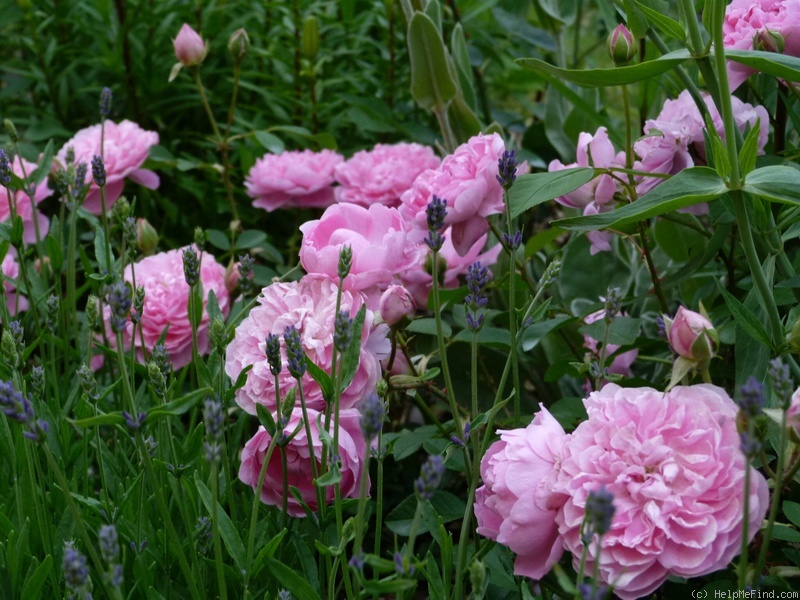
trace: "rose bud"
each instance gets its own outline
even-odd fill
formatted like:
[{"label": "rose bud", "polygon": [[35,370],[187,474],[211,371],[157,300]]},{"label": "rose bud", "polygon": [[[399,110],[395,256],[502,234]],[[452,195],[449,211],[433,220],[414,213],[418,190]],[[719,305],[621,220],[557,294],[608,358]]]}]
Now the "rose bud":
[{"label": "rose bud", "polygon": [[709,319],[700,313],[688,310],[681,306],[678,310],[674,319],[664,318],[667,336],[671,347],[678,355],[692,361],[701,361],[706,360],[714,356],[717,345],[719,341],[717,333]]},{"label": "rose bud", "polygon": [[623,24],[619,24],[611,33],[607,40],[607,50],[614,64],[618,66],[626,64],[637,54],[637,46],[630,30]]},{"label": "rose bud", "polygon": [[383,293],[380,299],[379,310],[384,322],[390,326],[394,326],[406,317],[410,317],[416,311],[416,304],[410,292],[404,287],[400,285],[390,285]]},{"label": "rose bud", "polygon": [[777,53],[783,53],[786,45],[785,39],[781,33],[767,29],[760,29],[755,35],[753,39],[753,49],[756,50]]},{"label": "rose bud", "polygon": [[158,243],[159,239],[158,233],[152,225],[144,218],[138,218],[136,224],[136,244],[138,249],[146,256],[152,255]]},{"label": "rose bud", "polygon": [[175,53],[180,63],[184,66],[195,66],[201,64],[204,60],[208,51],[208,47],[206,43],[196,31],[185,22],[179,32],[177,37],[173,41]]},{"label": "rose bud", "polygon": [[240,61],[248,52],[250,45],[249,37],[245,29],[241,28],[233,33],[228,43],[228,49],[235,61]]}]

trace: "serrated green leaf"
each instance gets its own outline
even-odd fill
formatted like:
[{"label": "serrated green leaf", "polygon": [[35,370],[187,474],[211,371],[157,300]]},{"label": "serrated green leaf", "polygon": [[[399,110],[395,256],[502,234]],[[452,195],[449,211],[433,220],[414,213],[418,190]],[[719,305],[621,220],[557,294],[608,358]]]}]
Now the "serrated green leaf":
[{"label": "serrated green leaf", "polygon": [[634,65],[607,69],[564,69],[556,67],[538,59],[530,58],[517,59],[516,62],[525,68],[536,71],[548,73],[575,84],[586,87],[604,87],[624,85],[635,83],[660,75],[683,63],[690,58],[689,50],[681,49],[666,54],[654,60],[648,61]]},{"label": "serrated green leaf", "polygon": [[429,111],[436,107],[443,108],[456,96],[457,87],[441,36],[435,24],[428,15],[417,11],[410,20],[407,37],[411,70],[411,95],[420,107]]},{"label": "serrated green leaf", "polygon": [[595,174],[594,168],[572,168],[558,171],[523,175],[517,178],[509,193],[509,203],[512,217],[516,217],[525,211],[535,206],[569,193],[592,180]]},{"label": "serrated green leaf", "polygon": [[589,231],[613,227],[619,227],[700,203],[716,199],[727,192],[727,187],[714,170],[707,167],[694,167],[681,171],[634,202],[612,211],[595,215],[569,218],[556,221],[552,223],[565,229],[579,231]]}]

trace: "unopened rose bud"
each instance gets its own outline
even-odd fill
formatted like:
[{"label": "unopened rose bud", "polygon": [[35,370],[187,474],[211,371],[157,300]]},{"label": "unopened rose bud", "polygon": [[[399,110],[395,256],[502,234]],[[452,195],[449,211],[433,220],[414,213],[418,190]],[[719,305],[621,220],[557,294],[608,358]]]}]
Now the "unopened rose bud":
[{"label": "unopened rose bud", "polygon": [[204,60],[208,51],[208,46],[197,32],[191,27],[188,24],[184,23],[177,36],[173,41],[174,48],[177,59],[184,66],[195,66],[201,64]]},{"label": "unopened rose bud", "polygon": [[309,60],[314,60],[319,50],[319,37],[318,22],[315,16],[307,16],[304,21],[301,37],[301,53],[303,57]]},{"label": "unopened rose bud", "polygon": [[674,319],[664,318],[667,335],[671,347],[681,357],[694,361],[704,361],[714,356],[719,341],[717,333],[709,319],[700,313],[688,310],[681,306],[678,310]]},{"label": "unopened rose bud", "polygon": [[783,53],[785,48],[785,39],[779,32],[767,29],[762,29],[757,32],[753,39],[753,48],[756,50],[777,53]]},{"label": "unopened rose bud", "polygon": [[136,247],[146,256],[152,255],[159,241],[158,234],[154,227],[145,218],[138,218],[136,221]]},{"label": "unopened rose bud", "polygon": [[249,36],[244,28],[240,28],[233,33],[228,43],[228,49],[234,60],[237,62],[242,60],[249,50],[250,44]]},{"label": "unopened rose bud", "polygon": [[382,295],[380,299],[379,308],[380,313],[385,323],[391,326],[397,325],[402,319],[412,316],[416,309],[416,305],[412,296],[406,288],[400,285],[391,285]]},{"label": "unopened rose bud", "polygon": [[610,34],[607,41],[607,50],[614,64],[618,66],[626,64],[637,54],[637,46],[630,30],[623,24],[619,24]]}]

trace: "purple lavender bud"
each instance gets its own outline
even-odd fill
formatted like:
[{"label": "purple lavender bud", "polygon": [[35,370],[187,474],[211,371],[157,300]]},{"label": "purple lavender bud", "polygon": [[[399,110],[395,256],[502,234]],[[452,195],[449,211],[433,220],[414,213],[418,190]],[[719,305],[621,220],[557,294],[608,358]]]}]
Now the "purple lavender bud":
[{"label": "purple lavender bud", "polygon": [[599,489],[589,493],[585,506],[585,519],[586,523],[584,527],[583,542],[588,545],[593,535],[603,536],[610,530],[612,522],[616,509],[613,502],[614,498],[612,493],[608,492],[603,485]]},{"label": "purple lavender bud", "polygon": [[666,341],[668,341],[668,336],[666,330],[666,324],[662,316],[656,316],[656,323],[658,335],[661,338]]},{"label": "purple lavender bud", "polygon": [[141,321],[141,317],[143,313],[143,306],[145,298],[145,289],[142,285],[138,285],[133,296],[132,307],[133,309],[130,314],[131,320],[134,324],[137,324]]},{"label": "purple lavender bud", "polygon": [[45,421],[36,419],[33,404],[22,392],[16,390],[11,381],[0,381],[0,411],[9,419],[19,422],[24,427],[23,436],[37,443],[44,441],[50,425]]},{"label": "purple lavender bud", "polygon": [[207,461],[211,463],[217,460],[221,457],[221,453],[222,447],[220,442],[223,433],[224,419],[224,414],[221,402],[218,398],[208,398],[205,400],[204,421],[207,440],[204,447]]},{"label": "purple lavender bud", "polygon": [[51,294],[47,300],[46,309],[46,316],[45,323],[46,327],[50,333],[55,333],[59,320],[60,300],[58,296]]},{"label": "purple lavender bud", "polygon": [[501,237],[504,245],[513,251],[517,250],[520,246],[522,242],[522,234],[520,230],[517,230],[513,235],[509,235],[505,232]]},{"label": "purple lavender bud", "polygon": [[416,494],[419,500],[428,500],[432,499],[435,491],[440,484],[444,473],[444,461],[442,457],[438,455],[431,455],[422,467],[420,477],[416,480],[414,485]]},{"label": "purple lavender bud", "polygon": [[363,570],[365,562],[364,559],[363,552],[359,550],[349,559],[348,564],[351,567],[357,570]]},{"label": "purple lavender bud", "polygon": [[108,575],[108,580],[111,586],[115,588],[119,588],[122,584],[124,579],[123,574],[123,570],[122,565],[116,564],[111,567],[111,571]]},{"label": "purple lavender bud", "polygon": [[516,155],[514,150],[510,151],[506,150],[498,161],[498,174],[496,177],[501,186],[506,191],[510,189],[516,179],[517,165]]},{"label": "purple lavender bud", "polygon": [[248,252],[239,256],[239,262],[238,266],[239,280],[238,282],[240,291],[244,295],[249,294],[253,288],[253,272],[255,261]]},{"label": "purple lavender bud", "polygon": [[199,279],[200,269],[200,261],[196,252],[193,247],[187,247],[182,251],[184,274],[186,283],[191,287],[195,285]]},{"label": "purple lavender bud", "polygon": [[31,385],[36,395],[40,400],[43,396],[45,387],[45,372],[42,366],[37,365],[32,368],[30,373],[31,379]]},{"label": "purple lavender bud", "polygon": [[488,268],[484,266],[478,261],[470,265],[467,270],[466,280],[468,288],[471,292],[465,297],[466,313],[466,319],[468,328],[473,331],[479,330],[483,323],[484,319],[484,315],[478,313],[478,310],[486,306],[488,302],[485,291],[485,287],[489,280],[489,273]]},{"label": "purple lavender bud", "polygon": [[204,516],[199,518],[195,527],[195,533],[199,552],[204,555],[210,551],[212,538],[212,532],[211,521],[209,517]]},{"label": "purple lavender bud", "polygon": [[740,389],[740,396],[734,400],[743,413],[750,417],[755,417],[760,415],[765,404],[765,385],[754,377],[750,376],[747,381]]},{"label": "purple lavender bud", "polygon": [[100,188],[106,185],[106,171],[103,158],[98,155],[94,155],[91,162],[92,175],[95,182]]},{"label": "purple lavender bud", "polygon": [[111,310],[111,316],[110,321],[112,329],[115,333],[121,333],[125,328],[127,324],[127,320],[132,306],[131,291],[129,286],[125,282],[119,281],[113,284],[105,286],[106,302]]},{"label": "purple lavender bud", "polygon": [[445,241],[446,237],[442,235],[437,231],[430,231],[428,235],[424,238],[424,242],[432,251],[437,252],[441,249]]},{"label": "purple lavender bud", "polygon": [[103,525],[99,531],[99,543],[102,556],[106,563],[112,565],[116,563],[120,553],[120,549],[117,531],[115,525]]},{"label": "purple lavender bud", "polygon": [[101,91],[99,103],[99,112],[101,117],[106,117],[110,115],[112,102],[112,92],[110,88],[104,87]]},{"label": "purple lavender bud", "polygon": [[362,402],[359,407],[361,415],[360,420],[360,426],[365,438],[368,443],[377,437],[382,430],[385,416],[385,409],[383,401],[375,394],[369,394]]},{"label": "purple lavender bud", "polygon": [[761,451],[762,447],[761,443],[747,432],[740,432],[740,449],[745,456],[749,458],[753,458]]},{"label": "purple lavender bud", "polygon": [[306,373],[306,359],[299,331],[293,326],[286,326],[284,334],[284,339],[288,362],[288,369],[291,375],[297,379],[301,378]]},{"label": "purple lavender bud", "polygon": [[605,321],[610,324],[618,315],[621,309],[622,301],[621,292],[618,287],[610,286],[607,291],[606,297],[599,297],[604,302],[605,314]]},{"label": "purple lavender bud", "polygon": [[485,314],[474,314],[471,312],[466,312],[466,320],[467,328],[472,331],[478,331],[482,326],[484,322],[485,318]]},{"label": "purple lavender bud", "polygon": [[607,594],[608,588],[601,584],[594,585],[591,583],[582,583],[577,586],[582,600],[603,600]]},{"label": "purple lavender bud", "polygon": [[77,591],[82,590],[87,584],[89,580],[89,569],[86,562],[86,557],[79,551],[75,547],[73,542],[70,541],[65,543],[62,561],[62,568],[65,582],[69,590]]},{"label": "purple lavender bud", "polygon": [[333,336],[334,346],[339,352],[344,352],[351,343],[353,335],[353,320],[349,315],[349,310],[345,309],[338,312],[334,321],[334,332]]},{"label": "purple lavender bud", "polygon": [[92,402],[99,400],[100,396],[96,379],[92,370],[88,365],[83,364],[77,371],[78,378],[82,389],[87,398]]},{"label": "purple lavender bud", "polygon": [[292,593],[285,589],[281,589],[278,594],[278,600],[292,600],[293,598]]},{"label": "purple lavender bud", "polygon": [[0,186],[6,187],[10,187],[11,177],[11,167],[9,158],[4,149],[0,149]]},{"label": "purple lavender bud", "polygon": [[170,358],[164,343],[157,343],[151,354],[151,359],[157,366],[166,380],[170,376],[171,368]]},{"label": "purple lavender bud", "polygon": [[138,417],[135,417],[126,411],[122,411],[122,415],[128,427],[133,430],[139,430],[143,424],[146,418],[146,412],[139,413]]},{"label": "purple lavender bud", "polygon": [[431,200],[427,206],[426,211],[427,224],[429,231],[439,231],[444,228],[447,212],[446,208],[447,204],[446,200],[442,199],[435,195],[433,195]]},{"label": "purple lavender bud", "polygon": [[281,371],[282,365],[280,351],[280,339],[278,335],[270,333],[267,337],[266,342],[266,349],[265,351],[270,370],[273,375],[278,375]]},{"label": "purple lavender bud", "polygon": [[349,246],[344,246],[340,249],[338,266],[337,271],[340,280],[344,280],[350,272],[352,265],[352,248]]},{"label": "purple lavender bud", "polygon": [[777,358],[770,361],[769,366],[768,375],[771,382],[772,388],[776,396],[778,406],[782,408],[787,408],[790,404],[794,388],[794,383],[791,377],[788,365],[784,363],[781,359]]},{"label": "purple lavender bud", "polygon": [[88,171],[87,163],[82,162],[76,166],[74,182],[72,188],[72,196],[75,201],[81,198],[87,188],[86,179]]}]

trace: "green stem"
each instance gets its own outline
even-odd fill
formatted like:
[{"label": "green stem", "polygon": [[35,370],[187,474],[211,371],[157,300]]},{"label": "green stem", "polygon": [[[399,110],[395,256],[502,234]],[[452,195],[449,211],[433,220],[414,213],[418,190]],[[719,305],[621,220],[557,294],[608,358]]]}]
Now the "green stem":
[{"label": "green stem", "polygon": [[[744,497],[743,495],[743,513],[741,538],[741,547],[738,568],[738,575],[739,589],[745,589],[746,587],[748,569],[749,527],[750,501],[751,473],[751,466],[749,457],[745,455]],[[754,432],[753,419],[747,418],[747,434],[752,440]]]},{"label": "green stem", "polygon": [[[353,546],[354,552],[354,556],[362,552],[362,548],[364,533],[364,529],[366,524],[365,519],[366,500],[368,492],[369,468],[370,454],[368,450],[365,456],[361,475],[359,499],[356,521],[355,541]],[[353,591],[357,598],[360,591],[360,581],[356,576]]]},{"label": "green stem", "polygon": [[214,458],[212,466],[211,480],[212,504],[212,512],[211,516],[212,524],[212,533],[214,548],[215,560],[215,564],[220,596],[223,600],[227,600],[227,595],[223,565],[223,560],[218,520],[218,504],[219,490],[218,459]]},{"label": "green stem", "polygon": [[252,510],[251,508],[250,527],[248,533],[248,539],[245,580],[245,590],[249,583],[252,566],[254,547],[255,541],[256,525],[259,508],[261,504],[261,490],[262,490],[267,468],[271,459],[272,454],[277,446],[276,442],[278,435],[277,429],[275,435],[271,437],[259,475],[258,482],[255,492]]},{"label": "green stem", "polygon": [[[772,532],[777,517],[780,501],[784,478],[784,467],[786,454],[787,434],[787,419],[785,408],[782,412],[782,416],[778,449],[778,460],[776,468],[776,474],[775,483],[771,500],[769,515],[757,561],[754,576],[757,578],[762,571],[765,565],[770,542],[772,538]],[[743,521],[747,521],[749,517],[749,513],[745,511]],[[749,494],[746,489],[745,500],[746,502]]]}]

